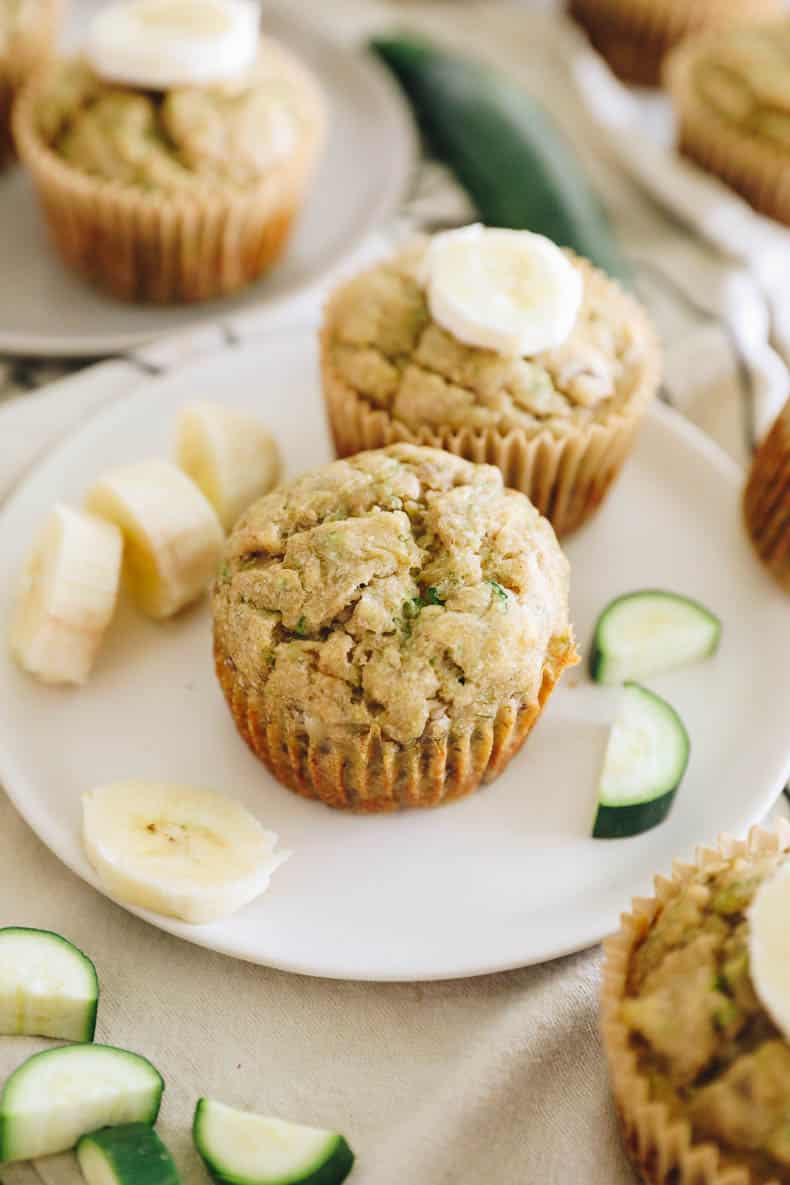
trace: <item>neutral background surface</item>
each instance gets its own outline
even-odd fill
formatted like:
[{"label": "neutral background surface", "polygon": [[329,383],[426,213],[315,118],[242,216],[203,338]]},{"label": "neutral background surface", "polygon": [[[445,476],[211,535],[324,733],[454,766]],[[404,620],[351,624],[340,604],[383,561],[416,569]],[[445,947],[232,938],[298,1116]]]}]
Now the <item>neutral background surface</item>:
[{"label": "neutral background surface", "polygon": [[[596,1027],[599,953],[595,951],[545,967],[463,982],[378,987],[309,980],[233,963],[158,933],[101,898],[60,867],[2,799],[0,806],[0,922],[47,926],[68,935],[96,958],[104,992],[97,1037],[144,1052],[157,1063],[169,1082],[161,1127],[187,1181],[207,1181],[190,1148],[189,1121],[198,1094],[344,1130],[359,1154],[357,1185],[570,1185],[628,1185],[633,1182],[617,1140]],[[674,218],[668,218],[623,176],[596,140],[586,111],[571,104],[565,54],[516,8],[344,2],[315,7],[317,16],[348,41],[397,12],[520,73],[552,105],[606,198],[639,271],[640,288],[663,332],[667,359],[666,394],[737,457],[746,461],[756,393],[765,372],[737,348],[713,298],[730,266],[712,255]],[[10,400],[0,411],[0,491],[58,433],[125,389],[130,372],[117,366],[101,371],[85,385],[55,387],[47,394]],[[1,1171],[4,1185],[67,1185],[78,1180],[71,1156]],[[409,209],[410,220],[446,207],[428,171]],[[7,392],[56,373],[16,360],[5,366]],[[16,1066],[36,1042],[0,1039],[0,1075]],[[168,350],[159,351],[157,365],[168,365]],[[690,276],[693,300],[682,288]],[[718,828],[711,810],[710,839]]]}]

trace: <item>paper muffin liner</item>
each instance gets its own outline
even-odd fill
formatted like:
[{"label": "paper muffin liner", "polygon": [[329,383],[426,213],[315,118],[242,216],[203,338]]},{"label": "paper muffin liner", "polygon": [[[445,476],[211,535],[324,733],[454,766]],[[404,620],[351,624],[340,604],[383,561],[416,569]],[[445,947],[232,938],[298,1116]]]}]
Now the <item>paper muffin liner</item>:
[{"label": "paper muffin liner", "polygon": [[271,717],[267,709],[265,692],[256,691],[243,682],[215,636],[214,653],[217,675],[238,731],[247,744],[280,783],[304,797],[316,799],[333,808],[361,813],[382,813],[409,807],[434,806],[464,797],[500,774],[524,743],[566,667],[579,661],[572,639],[554,646],[544,668],[538,700],[527,704],[501,703],[495,718],[478,720],[472,728],[427,731],[414,744],[404,745],[385,739],[378,728],[347,728],[341,736],[308,729],[304,724],[286,716]]},{"label": "paper muffin liner", "polygon": [[755,455],[744,493],[744,511],[747,527],[759,555],[784,588],[790,593],[790,399]]},{"label": "paper muffin liner", "polygon": [[595,49],[606,59],[613,71],[626,81],[640,85],[655,86],[660,83],[662,62],[667,53],[688,35],[712,25],[720,26],[730,20],[761,19],[782,12],[781,0],[658,0],[570,0],[570,13],[586,31]]},{"label": "paper muffin liner", "polygon": [[671,53],[665,68],[665,81],[671,96],[677,124],[677,140],[680,151],[704,169],[718,177],[736,191],[758,211],[790,226],[790,157],[767,140],[745,131],[719,114],[698,92],[694,77],[695,64],[708,45],[716,44],[712,36],[695,39]]},{"label": "paper muffin liner", "polygon": [[150,191],[125,183],[97,178],[69,164],[47,145],[37,130],[35,115],[43,78],[34,79],[23,91],[14,109],[13,130],[19,155],[31,173],[51,237],[65,264],[119,299],[158,303],[203,301],[227,295],[256,280],[277,261],[286,244],[294,220],[299,211],[325,135],[322,98],[307,75],[301,71],[305,91],[312,96],[313,118],[294,154],[272,169],[257,186],[244,190],[197,184],[188,191]]},{"label": "paper muffin liner", "polygon": [[[715,848],[699,848],[693,865],[676,861],[670,878],[656,876],[653,898],[633,900],[631,912],[622,916],[620,931],[604,943],[601,998],[601,1030],[618,1117],[628,1157],[647,1185],[751,1185],[752,1178],[748,1169],[737,1165],[737,1153],[731,1152],[724,1159],[716,1142],[695,1139],[690,1122],[684,1118],[672,1117],[666,1104],[651,1099],[649,1081],[639,1070],[636,1054],[631,1047],[628,1030],[621,1017],[631,954],[660,909],[697,870],[721,859],[790,849],[790,823],[782,819],[770,830],[754,826],[745,841],[721,835]],[[778,1180],[765,1185],[780,1185]]]},{"label": "paper muffin liner", "polygon": [[661,366],[659,345],[639,305],[603,273],[582,259],[586,283],[593,286],[597,300],[604,309],[616,306],[642,325],[646,353],[626,410],[559,437],[544,429],[531,435],[526,429],[514,429],[505,433],[495,428],[447,428],[425,425],[416,431],[392,417],[386,409],[376,408],[347,384],[332,364],[333,300],[329,300],[321,333],[321,370],[324,397],[336,452],[339,457],[404,441],[443,449],[471,461],[491,464],[500,468],[506,486],[524,492],[541,513],[549,519],[558,535],[566,535],[580,526],[603,501],[627,457],[644,412],[659,388]]},{"label": "paper muffin liner", "polygon": [[38,16],[34,26],[26,28],[23,34],[14,37],[4,52],[0,52],[0,168],[4,167],[15,156],[12,130],[12,109],[17,94],[32,73],[48,59],[52,52],[56,38],[62,9],[61,0],[40,0]]}]

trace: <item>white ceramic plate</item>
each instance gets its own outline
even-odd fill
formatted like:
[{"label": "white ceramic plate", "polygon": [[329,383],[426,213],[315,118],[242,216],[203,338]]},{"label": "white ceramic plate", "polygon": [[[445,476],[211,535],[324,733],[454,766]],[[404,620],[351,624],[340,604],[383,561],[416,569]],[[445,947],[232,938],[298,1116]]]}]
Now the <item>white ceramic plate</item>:
[{"label": "white ceramic plate", "polygon": [[[266,29],[295,50],[316,73],[330,105],[330,135],[319,171],[291,242],[281,263],[260,281],[231,298],[200,305],[172,306],[130,305],[111,299],[66,270],[48,243],[31,183],[21,167],[0,174],[0,351],[39,356],[97,356],[127,349],[201,322],[233,319],[233,315],[254,309],[259,318],[299,292],[314,287],[362,243],[373,227],[395,212],[402,198],[416,160],[416,139],[410,115],[389,75],[371,58],[341,48],[285,13],[266,6]],[[77,0],[71,18],[82,25],[95,3]]]},{"label": "white ceramic plate", "polygon": [[[210,618],[205,604],[173,623],[155,626],[126,609],[114,625],[91,682],[79,691],[46,689],[27,678],[0,652],[0,779],[33,829],[81,877],[97,885],[80,847],[80,793],[93,785],[121,777],[165,778],[214,786],[240,797],[294,852],[264,897],[227,921],[195,929],[145,914],[152,923],[235,957],[311,974],[362,979],[425,979],[477,974],[539,961],[589,945],[611,930],[631,895],[648,887],[650,875],[722,829],[738,833],[767,812],[790,770],[786,707],[790,699],[790,607],[752,556],[739,521],[739,474],[720,452],[672,412],[658,406],[645,424],[637,451],[604,511],[568,545],[573,571],[573,616],[581,645],[586,648],[596,614],[609,599],[627,590],[659,585],[697,596],[721,615],[725,629],[718,658],[649,682],[680,709],[692,737],[691,765],[668,823],[639,838],[594,842],[589,835],[612,692],[592,686],[580,671],[570,672],[526,746],[499,781],[458,805],[382,818],[348,816],[298,798],[278,786],[237,737],[214,677],[210,654]],[[143,385],[139,393],[90,422],[35,470],[0,517],[0,622],[7,621],[12,582],[36,524],[57,498],[79,500],[86,485],[106,466],[171,450],[175,409],[198,395],[260,413],[277,434],[292,475],[331,458],[320,399],[313,338],[300,334],[225,352]]]}]

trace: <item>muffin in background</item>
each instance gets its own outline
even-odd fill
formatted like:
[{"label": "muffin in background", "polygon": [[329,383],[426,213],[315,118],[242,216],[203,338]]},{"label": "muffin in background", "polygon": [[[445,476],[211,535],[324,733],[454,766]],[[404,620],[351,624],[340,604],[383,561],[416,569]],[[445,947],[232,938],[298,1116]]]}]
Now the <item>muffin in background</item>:
[{"label": "muffin in background", "polygon": [[287,51],[266,37],[254,66],[233,82],[156,91],[104,81],[84,59],[56,62],[26,86],[14,110],[14,132],[20,157],[30,170],[54,244],[69,267],[123,300],[188,303],[226,295],[254,281],[275,262],[283,250],[306,193],[325,136],[324,101],[310,73]]},{"label": "muffin in background", "polygon": [[11,116],[14,100],[20,88],[28,78],[52,53],[57,35],[61,8],[60,0],[0,0],[0,168],[8,163],[14,153],[11,129]]},{"label": "muffin in background", "polygon": [[662,63],[666,55],[686,37],[700,30],[748,20],[776,16],[783,11],[782,0],[569,0],[569,12],[585,30],[595,48],[608,62],[613,71],[625,81],[646,86],[656,86],[660,84]]},{"label": "muffin in background", "polygon": [[568,611],[569,568],[551,527],[520,492],[505,490],[497,468],[469,463],[440,450],[401,445],[361,454],[309,473],[264,497],[243,515],[228,540],[224,565],[212,591],[216,672],[240,735],[280,782],[300,794],[337,808],[365,812],[434,805],[467,795],[502,771],[526,739],[565,667],[577,661]]},{"label": "muffin in background", "polygon": [[628,1155],[646,1185],[666,1185],[671,1182],[699,1185],[777,1185],[790,1179],[790,1133],[786,1124],[790,1098],[790,1044],[776,1025],[755,988],[751,958],[753,904],[759,890],[789,858],[790,826],[782,822],[775,833],[754,828],[747,841],[722,840],[718,849],[699,851],[696,865],[676,864],[671,880],[656,877],[654,898],[635,901],[632,914],[624,915],[620,932],[606,942],[602,990],[602,1031],[614,1098]]},{"label": "muffin in background", "polygon": [[422,239],[339,287],[328,300],[321,335],[321,367],[324,396],[336,449],[340,457],[403,440],[442,448],[470,460],[498,465],[507,486],[523,491],[561,536],[580,526],[600,505],[628,455],[640,419],[659,388],[660,366],[657,339],[645,313],[635,300],[586,260],[552,249],[571,262],[581,281],[580,309],[568,337],[558,346],[527,356],[471,346],[440,324],[432,313],[422,273],[431,241]]},{"label": "muffin in background", "polygon": [[688,41],[671,55],[666,65],[666,80],[675,113],[679,148],[690,159],[728,184],[760,212],[790,226],[790,19],[711,32]]},{"label": "muffin in background", "polygon": [[786,591],[790,594],[790,401],[789,399],[768,434],[755,453],[744,493],[744,510],[747,527],[758,554]]}]

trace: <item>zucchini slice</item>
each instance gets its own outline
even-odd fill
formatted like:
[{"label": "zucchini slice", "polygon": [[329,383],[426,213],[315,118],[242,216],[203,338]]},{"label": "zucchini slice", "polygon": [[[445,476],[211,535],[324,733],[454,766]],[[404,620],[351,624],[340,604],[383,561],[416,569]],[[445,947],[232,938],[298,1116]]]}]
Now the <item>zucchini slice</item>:
[{"label": "zucchini slice", "polygon": [[89,958],[68,940],[53,932],[20,927],[0,928],[0,1034],[49,1037],[78,1042],[91,1042],[94,1037],[99,995],[99,985],[95,967]]},{"label": "zucchini slice", "polygon": [[541,107],[521,87],[483,65],[442,51],[421,38],[408,36],[374,38],[371,47],[395,75],[412,104],[419,123],[434,153],[452,169],[477,206],[481,221],[490,226],[532,230],[576,251],[627,285],[632,285],[632,274],[612,234],[602,205],[594,194],[569,145]]},{"label": "zucchini slice", "polygon": [[46,1156],[72,1149],[82,1136],[106,1125],[119,1125],[138,1122],[154,1124],[158,1115],[164,1084],[160,1074],[144,1057],[131,1052],[96,1043],[58,1047],[36,1054],[25,1062],[7,1079],[0,1095],[0,1162],[10,1162]]},{"label": "zucchini slice", "polygon": [[133,1123],[121,1126],[105,1128],[82,1137],[76,1147],[76,1156],[87,1185],[180,1185],[180,1177],[170,1154],[153,1128],[145,1123]]},{"label": "zucchini slice", "polygon": [[701,660],[714,654],[719,646],[722,627],[720,619],[700,603],[682,595],[663,590],[650,589],[638,591],[618,597],[606,606],[596,622],[590,658],[590,674],[597,683],[614,684],[635,680]]},{"label": "zucchini slice", "polygon": [[599,785],[599,797],[593,832],[594,838],[617,838],[637,835],[659,824],[666,818],[687,767],[690,753],[690,739],[681,718],[668,702],[635,682],[625,685],[622,711],[611,730]]},{"label": "zucchini slice", "polygon": [[216,1185],[337,1185],[346,1179],[353,1165],[354,1156],[344,1137],[339,1134],[234,1109],[216,1101],[200,1098],[196,1108],[193,1126],[194,1143]]}]

